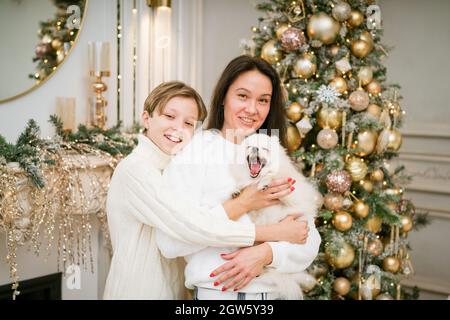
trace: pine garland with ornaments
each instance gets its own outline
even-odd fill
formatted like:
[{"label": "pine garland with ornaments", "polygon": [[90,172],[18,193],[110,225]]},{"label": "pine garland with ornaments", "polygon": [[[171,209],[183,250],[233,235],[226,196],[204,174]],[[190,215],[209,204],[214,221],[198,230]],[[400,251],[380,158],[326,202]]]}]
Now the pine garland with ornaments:
[{"label": "pine garland with ornaments", "polygon": [[288,148],[294,159],[303,164],[303,172],[315,182],[323,195],[323,203],[316,221],[322,240],[320,253],[308,270],[311,277],[310,284],[303,287],[307,299],[418,299],[417,287],[410,290],[403,287],[400,281],[414,273],[407,236],[410,231],[426,224],[426,214],[416,212],[413,203],[403,196],[403,186],[409,179],[402,167],[395,168],[391,160],[397,156],[402,143],[402,136],[399,130],[405,113],[399,103],[401,99],[398,85],[386,83],[386,70],[381,60],[390,49],[380,43],[382,33],[380,7],[372,0],[271,0],[256,5],[264,14],[253,29],[253,38],[242,43],[246,53],[262,57],[276,68],[281,78],[287,99],[286,112],[288,123]]},{"label": "pine garland with ornaments", "polygon": [[63,122],[56,116],[52,115],[49,120],[55,128],[55,137],[44,139],[40,137],[40,128],[32,118],[15,143],[10,143],[0,134],[0,234],[4,233],[6,241],[6,261],[9,265],[10,277],[13,281],[12,288],[12,299],[20,294],[19,280],[21,267],[18,262],[17,253],[19,248],[28,245],[28,249],[39,255],[44,245],[46,254],[50,255],[52,247],[57,251],[57,269],[65,272],[67,267],[73,264],[83,266],[86,271],[89,266],[94,273],[94,266],[91,237],[92,227],[89,213],[95,213],[103,233],[107,249],[112,252],[107,225],[105,203],[111,173],[121,159],[131,152],[137,144],[137,126],[131,132],[121,132],[120,124],[109,129],[89,128],[80,124],[76,132],[63,131]]}]

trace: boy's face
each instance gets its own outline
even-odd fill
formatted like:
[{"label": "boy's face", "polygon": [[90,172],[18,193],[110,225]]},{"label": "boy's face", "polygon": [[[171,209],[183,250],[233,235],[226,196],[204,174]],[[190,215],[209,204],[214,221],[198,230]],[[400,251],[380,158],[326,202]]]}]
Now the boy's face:
[{"label": "boy's face", "polygon": [[164,152],[168,154],[174,154],[183,148],[191,139],[198,121],[198,108],[194,99],[185,97],[174,97],[159,111],[156,109],[151,117],[145,110],[142,116],[144,126],[147,130],[146,135],[149,138]]}]

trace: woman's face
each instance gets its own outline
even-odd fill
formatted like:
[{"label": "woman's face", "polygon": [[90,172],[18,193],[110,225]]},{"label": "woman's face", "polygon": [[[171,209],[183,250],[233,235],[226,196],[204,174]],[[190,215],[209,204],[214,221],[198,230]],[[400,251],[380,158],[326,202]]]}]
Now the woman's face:
[{"label": "woman's face", "polygon": [[151,117],[145,110],[142,116],[144,126],[147,130],[146,135],[149,138],[164,152],[168,154],[175,154],[189,142],[193,135],[198,119],[198,107],[194,99],[185,97],[174,97],[168,101],[165,107],[163,107],[161,111],[155,110]]},{"label": "woman's face", "polygon": [[255,69],[241,74],[230,86],[226,94],[224,102],[224,124],[221,131],[227,138],[231,134],[236,137],[238,142],[248,135],[259,129],[264,122],[269,112],[272,92],[273,88],[270,78]]}]

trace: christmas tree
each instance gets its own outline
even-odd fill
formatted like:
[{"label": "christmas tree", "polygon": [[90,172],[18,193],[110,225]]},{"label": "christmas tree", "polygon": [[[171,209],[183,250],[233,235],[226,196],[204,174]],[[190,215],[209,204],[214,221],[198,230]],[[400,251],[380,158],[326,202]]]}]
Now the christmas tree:
[{"label": "christmas tree", "polygon": [[39,42],[36,46],[35,51],[35,56],[32,61],[36,63],[36,70],[31,74],[29,74],[29,78],[35,79],[37,84],[53,72],[64,59],[73,45],[80,28],[81,18],[81,14],[84,10],[85,0],[53,0],[56,7],[56,11],[54,17],[45,21],[40,21],[40,29],[38,30]]},{"label": "christmas tree", "polygon": [[402,136],[399,130],[405,113],[400,106],[399,85],[386,83],[386,70],[381,60],[389,50],[379,42],[382,34],[380,8],[371,0],[273,0],[258,4],[257,8],[265,13],[257,26],[251,28],[254,34],[251,41],[244,43],[247,53],[262,57],[276,68],[282,80],[287,98],[286,113],[288,124],[288,149],[305,174],[314,181],[323,195],[323,203],[315,222],[322,238],[320,253],[308,270],[312,284],[303,286],[307,299],[405,299],[418,298],[417,288],[410,290],[402,287],[400,281],[414,272],[410,257],[407,235],[410,230],[426,223],[426,215],[415,211],[413,203],[405,198],[402,186],[409,180],[401,167],[395,168],[391,160],[397,156],[402,143]]}]

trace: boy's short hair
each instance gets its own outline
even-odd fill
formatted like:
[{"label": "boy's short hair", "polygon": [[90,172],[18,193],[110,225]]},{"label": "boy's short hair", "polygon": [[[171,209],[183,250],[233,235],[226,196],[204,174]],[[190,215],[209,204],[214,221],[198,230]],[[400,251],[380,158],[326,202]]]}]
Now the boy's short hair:
[{"label": "boy's short hair", "polygon": [[182,82],[178,81],[171,81],[169,82],[165,82],[157,86],[149,95],[146,99],[144,105],[144,111],[147,111],[150,116],[152,116],[155,110],[160,113],[167,104],[169,100],[175,97],[181,97],[192,98],[196,102],[199,116],[198,121],[203,121],[207,115],[207,111],[204,103],[200,95],[191,87]]}]

